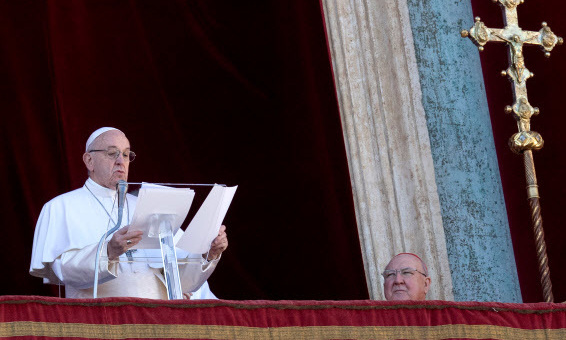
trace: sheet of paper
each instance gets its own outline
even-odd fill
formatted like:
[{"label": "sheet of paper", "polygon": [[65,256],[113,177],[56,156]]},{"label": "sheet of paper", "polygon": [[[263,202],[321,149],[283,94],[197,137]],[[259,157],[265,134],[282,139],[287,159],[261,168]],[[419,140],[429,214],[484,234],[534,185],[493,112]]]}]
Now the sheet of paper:
[{"label": "sheet of paper", "polygon": [[213,240],[217,236],[223,220],[234,196],[237,186],[232,187],[214,186],[196,214],[186,229],[185,233],[181,236],[176,245],[177,247],[194,254],[204,254],[208,251]]},{"label": "sheet of paper", "polygon": [[131,230],[140,230],[144,232],[142,239],[133,249],[149,249],[160,248],[157,215],[167,215],[171,221],[173,235],[177,232],[187,215],[195,194],[193,190],[189,188],[174,188],[144,183],[140,189],[136,206],[130,227]]}]

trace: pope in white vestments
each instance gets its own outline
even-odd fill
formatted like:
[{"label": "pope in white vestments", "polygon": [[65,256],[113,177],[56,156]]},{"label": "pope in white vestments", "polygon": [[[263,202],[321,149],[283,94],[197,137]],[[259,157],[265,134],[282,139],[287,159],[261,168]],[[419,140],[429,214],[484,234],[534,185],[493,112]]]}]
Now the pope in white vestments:
[{"label": "pope in white vestments", "polygon": [[[44,283],[64,284],[67,298],[92,298],[96,270],[98,274],[97,297],[136,297],[158,299],[168,299],[161,266],[156,263],[155,257],[161,255],[159,250],[129,249],[141,240],[141,233],[137,231],[129,231],[127,227],[132,218],[137,199],[134,195],[127,194],[123,209],[122,228],[103,244],[98,268],[94,269],[98,243],[103,234],[114,227],[118,219],[116,183],[121,179],[126,180],[130,161],[136,156],[129,149],[129,142],[121,131],[113,128],[101,128],[93,133],[87,142],[83,159],[89,171],[89,177],[83,187],[56,197],[44,205],[36,226],[30,270],[30,274],[44,279]],[[216,298],[209,288],[207,280],[216,267],[221,253],[228,245],[223,226],[218,237],[213,241],[208,260],[199,254],[177,253],[181,283],[184,295],[193,299],[212,299]]]}]

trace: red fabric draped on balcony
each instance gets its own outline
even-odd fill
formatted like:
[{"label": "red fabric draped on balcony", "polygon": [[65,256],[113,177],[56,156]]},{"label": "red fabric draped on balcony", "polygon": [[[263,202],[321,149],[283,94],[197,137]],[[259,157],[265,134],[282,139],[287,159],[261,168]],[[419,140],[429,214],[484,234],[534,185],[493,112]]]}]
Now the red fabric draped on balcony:
[{"label": "red fabric draped on balcony", "polygon": [[22,336],[27,339],[45,337],[104,339],[138,338],[163,339],[179,338],[214,339],[286,338],[290,339],[345,338],[365,339],[386,338],[421,339],[433,338],[500,339],[564,339],[566,335],[566,306],[562,304],[519,304],[433,301],[420,302],[416,301],[399,303],[382,301],[233,301],[224,300],[168,301],[141,299],[121,299],[113,298],[80,300],[30,296],[5,296],[0,299],[0,337]]}]

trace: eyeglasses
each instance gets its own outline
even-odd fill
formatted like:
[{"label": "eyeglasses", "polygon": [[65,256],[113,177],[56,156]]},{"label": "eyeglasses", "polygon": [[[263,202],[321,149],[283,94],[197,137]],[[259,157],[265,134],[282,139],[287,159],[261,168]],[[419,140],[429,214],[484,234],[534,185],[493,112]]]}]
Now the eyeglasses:
[{"label": "eyeglasses", "polygon": [[136,154],[132,151],[120,151],[118,148],[114,147],[109,147],[108,149],[100,150],[91,150],[87,152],[104,152],[107,157],[113,160],[116,160],[119,156],[121,153],[125,161],[133,162],[136,156]]},{"label": "eyeglasses", "polygon": [[385,270],[382,274],[385,280],[392,279],[396,277],[398,272],[405,278],[409,278],[413,276],[416,272],[421,274],[426,277],[427,275],[424,273],[414,268],[403,268],[401,269],[395,269]]}]

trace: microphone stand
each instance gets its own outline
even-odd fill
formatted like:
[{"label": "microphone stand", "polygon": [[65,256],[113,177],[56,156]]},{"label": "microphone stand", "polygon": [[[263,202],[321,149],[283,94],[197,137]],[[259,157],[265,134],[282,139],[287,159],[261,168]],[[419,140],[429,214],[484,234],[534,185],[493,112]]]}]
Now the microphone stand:
[{"label": "microphone stand", "polygon": [[111,229],[104,233],[100,240],[98,245],[96,254],[94,272],[95,272],[93,292],[93,298],[97,298],[98,274],[98,270],[100,259],[100,255],[103,243],[108,236],[112,234],[119,229],[122,221],[123,215],[123,209],[126,193],[128,188],[128,184],[125,180],[121,180],[117,183],[118,199],[118,217],[116,225]]}]

